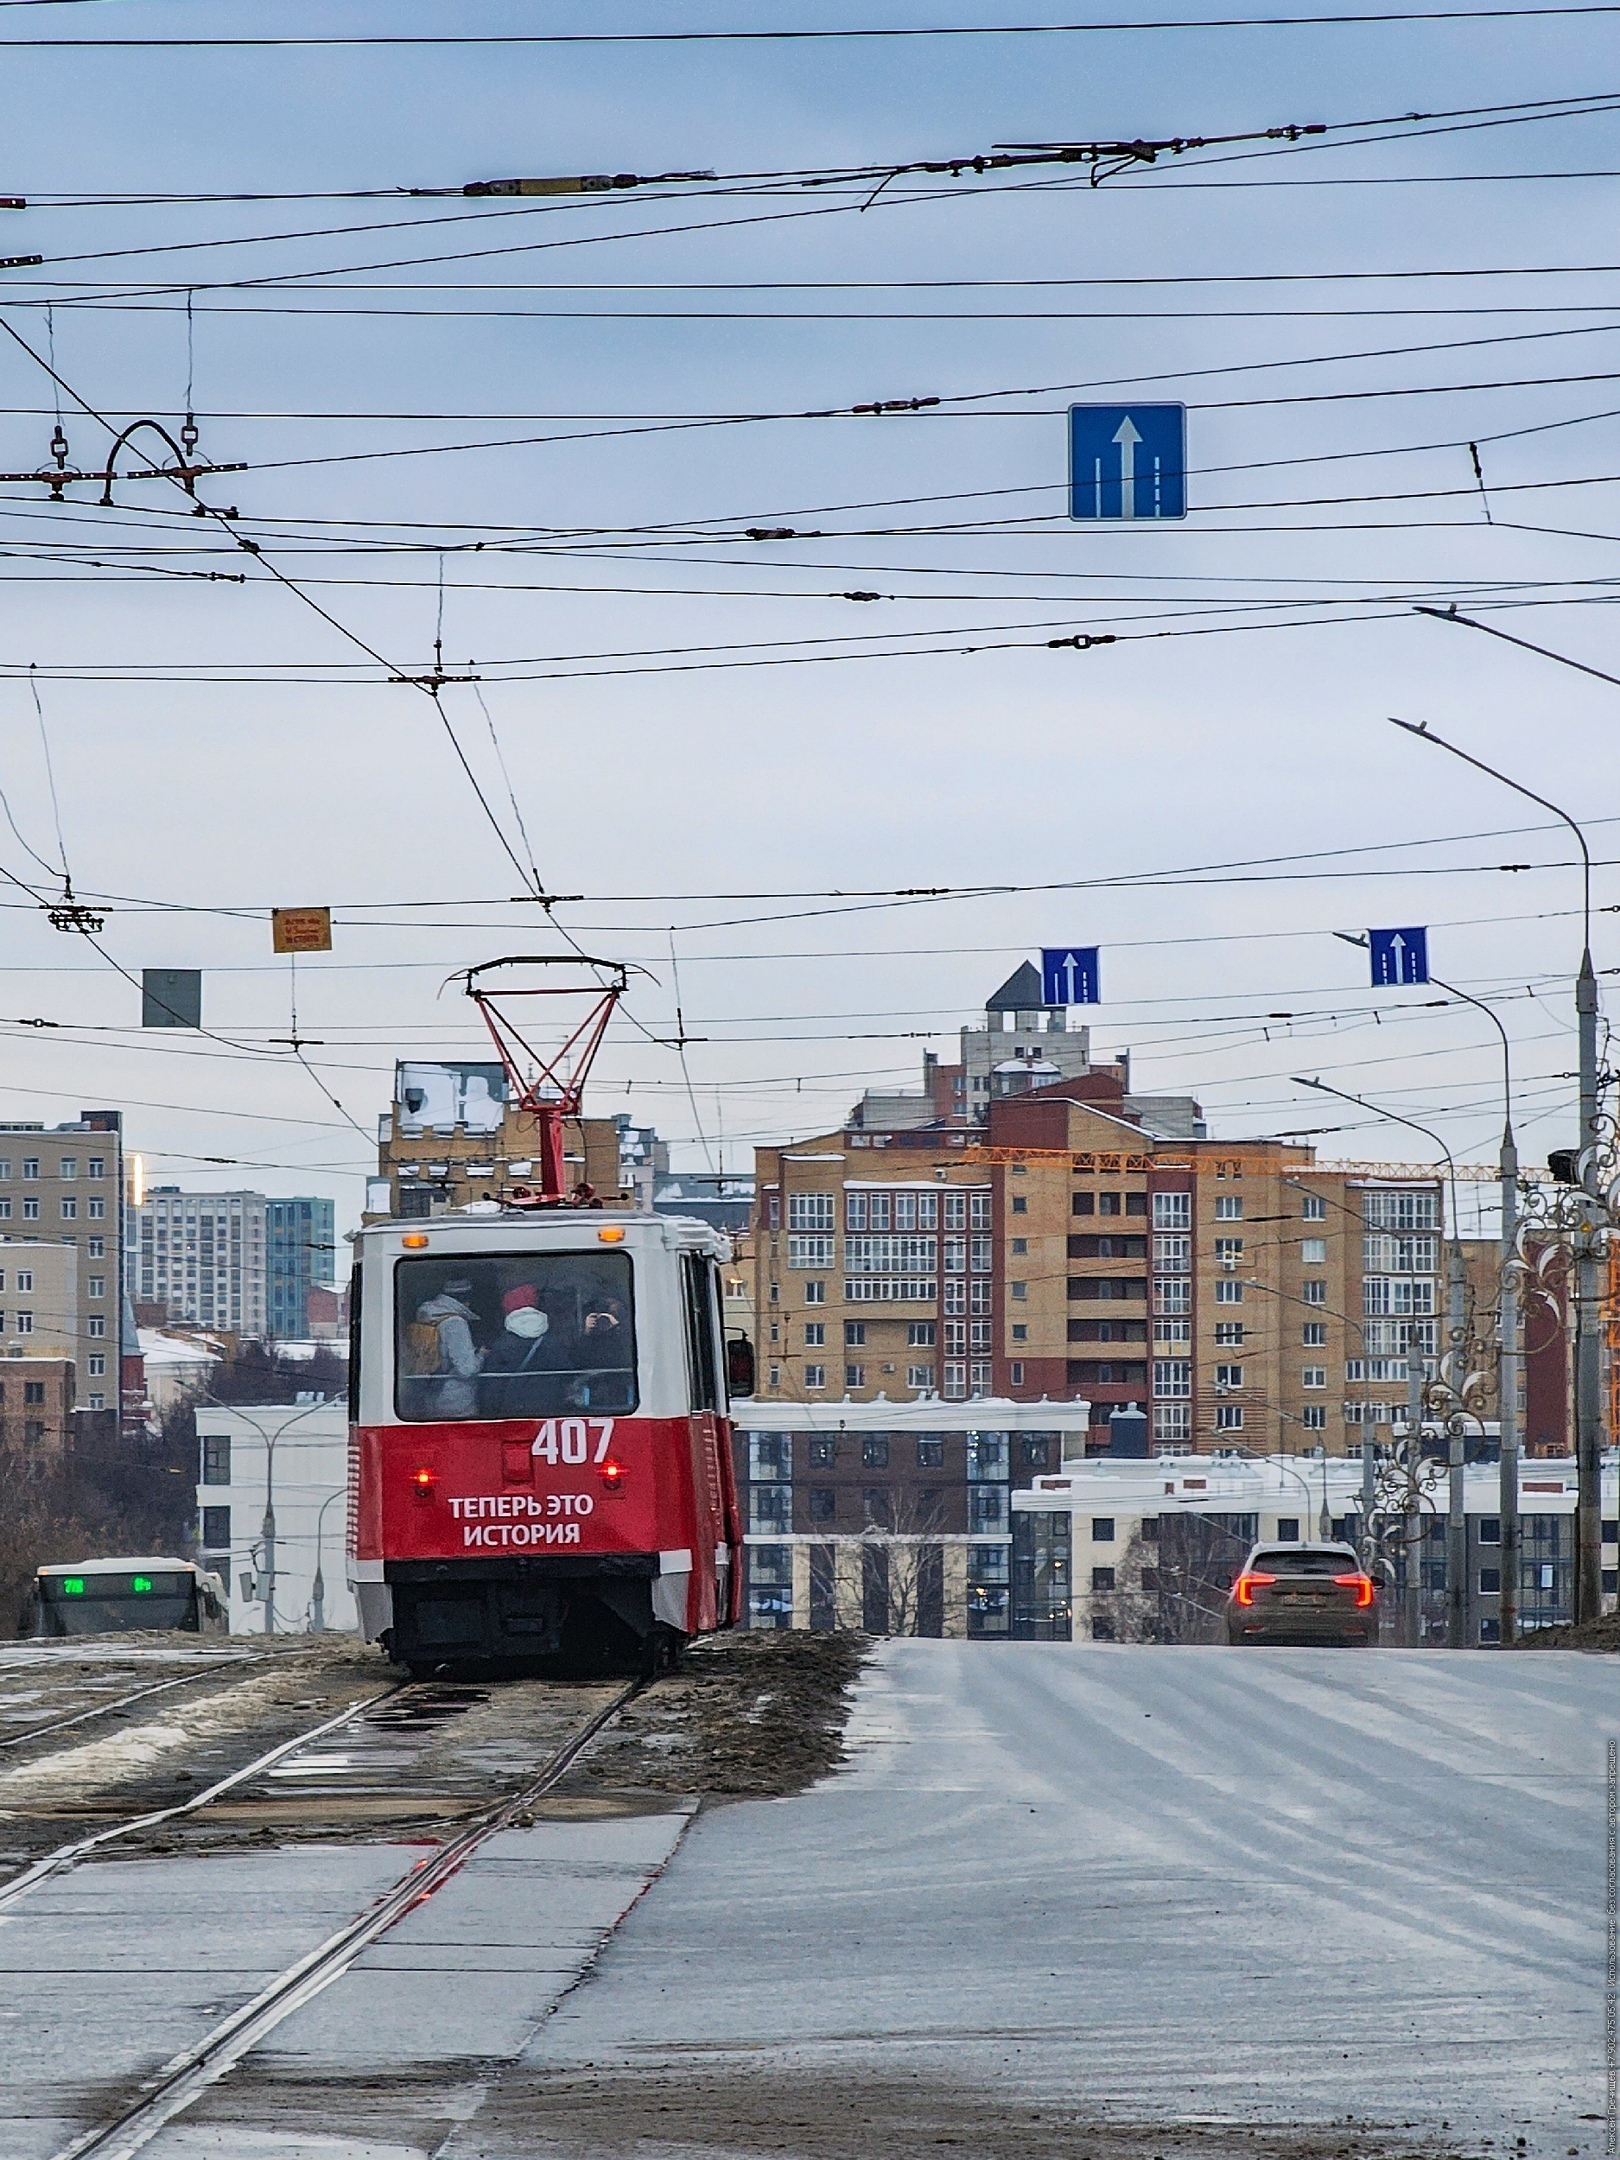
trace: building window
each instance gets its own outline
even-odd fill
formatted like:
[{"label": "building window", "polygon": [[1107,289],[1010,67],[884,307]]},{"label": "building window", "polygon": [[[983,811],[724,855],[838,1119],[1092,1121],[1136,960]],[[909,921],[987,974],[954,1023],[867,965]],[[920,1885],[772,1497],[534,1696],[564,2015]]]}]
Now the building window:
[{"label": "building window", "polygon": [[857,1363],[847,1363],[845,1369],[845,1389],[865,1387],[866,1382],[864,1365]]},{"label": "building window", "polygon": [[907,1346],[913,1348],[933,1348],[936,1340],[936,1324],[932,1322],[911,1321],[907,1323]]},{"label": "building window", "polygon": [[1218,1388],[1241,1389],[1244,1384],[1243,1365],[1234,1363],[1222,1363],[1215,1366],[1215,1384]]},{"label": "building window", "polygon": [[[1182,1345],[1187,1347],[1178,1354],[1190,1355],[1191,1339],[1191,1319],[1159,1316],[1154,1322],[1154,1340],[1156,1349]],[[1106,1337],[1099,1335],[1099,1339],[1112,1339],[1111,1333]],[[1108,1323],[1100,1323],[1099,1328],[1108,1327]]]},{"label": "building window", "polygon": [[1326,1240],[1319,1238],[1307,1238],[1300,1241],[1300,1253],[1301,1263],[1306,1266],[1321,1266],[1326,1264],[1327,1258]]},{"label": "building window", "polygon": [[1024,1384],[1024,1364],[1020,1361],[1013,1361],[1009,1368],[1009,1385],[1020,1386]]},{"label": "building window", "polygon": [[[1501,1541],[1500,1521],[1499,1517],[1482,1517],[1478,1519],[1477,1532],[1478,1542],[1483,1545],[1499,1545]],[[1605,1525],[1605,1537],[1609,1527]]]},{"label": "building window", "polygon": [[789,1235],[788,1242],[788,1264],[791,1269],[822,1269],[834,1264],[834,1238],[830,1235]]},{"label": "building window", "polygon": [[106,1320],[104,1315],[92,1315],[87,1319],[86,1330],[87,1334],[93,1338],[106,1336]]},{"label": "building window", "polygon": [[772,1230],[779,1230],[781,1225],[781,1215],[780,1198],[778,1194],[772,1192],[767,1198],[767,1227]]},{"label": "building window", "polygon": [[38,1158],[24,1158],[22,1164],[22,1178],[26,1181],[39,1179],[40,1173],[40,1162]]},{"label": "building window", "polygon": [[1213,1285],[1215,1302],[1219,1304],[1241,1304],[1244,1300],[1244,1284],[1241,1280],[1229,1279],[1217,1279]]},{"label": "building window", "polygon": [[[1327,1288],[1325,1281],[1311,1280],[1302,1284],[1302,1299],[1306,1305],[1326,1306]],[[1217,1296],[1221,1286],[1217,1285]]]},{"label": "building window", "polygon": [[1096,1211],[1095,1194],[1078,1191],[1073,1194],[1071,1202],[1071,1210],[1074,1215],[1087,1216],[1094,1215]]},{"label": "building window", "polygon": [[1216,1322],[1214,1332],[1215,1344],[1217,1348],[1242,1348],[1245,1338],[1244,1323],[1224,1322]]},{"label": "building window", "polygon": [[831,1231],[834,1227],[834,1196],[826,1191],[790,1194],[788,1226],[790,1230],[809,1231]]},{"label": "building window", "polygon": [[1172,1277],[1166,1278],[1155,1278],[1153,1289],[1154,1311],[1160,1315],[1190,1315],[1192,1302],[1192,1286],[1189,1279]]},{"label": "building window", "polygon": [[836,1493],[833,1489],[812,1488],[809,1494],[809,1519],[814,1523],[830,1523],[836,1519]]},{"label": "building window", "polygon": [[1091,1569],[1091,1587],[1093,1594],[1114,1592],[1115,1586],[1115,1569],[1111,1566],[1099,1566]]},{"label": "building window", "polygon": [[20,1269],[17,1274],[15,1287],[21,1292],[31,1292],[34,1287],[34,1275],[32,1270]]},{"label": "building window", "polygon": [[14,1331],[21,1335],[31,1334],[34,1329],[34,1317],[31,1311],[18,1311],[14,1317]]},{"label": "building window", "polygon": [[106,1405],[104,1393],[92,1392],[88,1397],[87,1406],[93,1410],[105,1409]]},{"label": "building window", "polygon": [[231,1511],[229,1506],[210,1506],[202,1509],[202,1543],[207,1549],[228,1549],[231,1543]]},{"label": "building window", "polygon": [[1115,1541],[1116,1531],[1116,1523],[1114,1518],[1099,1518],[1091,1518],[1091,1542],[1111,1543]]},{"label": "building window", "polygon": [[87,1174],[90,1179],[95,1180],[103,1178],[105,1174],[105,1158],[98,1156],[90,1156],[87,1162]]},{"label": "building window", "polygon": [[1479,1571],[1478,1579],[1479,1595],[1500,1595],[1501,1579],[1500,1569],[1496,1567],[1482,1567]]},{"label": "building window", "polygon": [[100,1197],[93,1196],[87,1202],[87,1212],[90,1219],[99,1220],[105,1219],[106,1211],[106,1200]]},{"label": "building window", "polygon": [[1121,1195],[1114,1191],[1105,1191],[1098,1194],[1098,1213],[1107,1216],[1117,1216],[1121,1214]]},{"label": "building window", "polygon": [[1326,1405],[1309,1405],[1303,1407],[1301,1423],[1305,1429],[1316,1431],[1325,1430],[1327,1421]]},{"label": "building window", "polygon": [[40,1381],[24,1381],[24,1406],[31,1405],[43,1406],[45,1402],[45,1384]]},{"label": "building window", "polygon": [[1308,1194],[1303,1197],[1302,1218],[1307,1221],[1323,1221],[1326,1217],[1326,1200],[1322,1195]]},{"label": "building window", "polygon": [[1217,1237],[1214,1242],[1214,1256],[1217,1265],[1226,1268],[1235,1268],[1242,1260],[1245,1242],[1241,1239],[1228,1237]]},{"label": "building window", "polygon": [[807,1364],[805,1368],[804,1383],[807,1390],[822,1390],[826,1387],[825,1366],[818,1364]]},{"label": "building window", "polygon": [[863,1347],[866,1342],[866,1323],[847,1319],[844,1324],[844,1340],[846,1347]]},{"label": "building window", "polygon": [[104,1353],[93,1353],[88,1355],[87,1362],[87,1370],[90,1377],[104,1377],[106,1372],[106,1358]]},{"label": "building window", "polygon": [[1191,1272],[1191,1240],[1189,1236],[1171,1235],[1156,1235],[1153,1244],[1153,1266],[1159,1274],[1186,1274]]},{"label": "building window", "polygon": [[887,1435],[868,1435],[863,1438],[862,1449],[862,1464],[868,1468],[887,1468],[889,1464],[889,1441]]},{"label": "building window", "polygon": [[1217,1431],[1237,1431],[1243,1428],[1244,1414],[1243,1405],[1222,1404],[1217,1406],[1215,1423]]},{"label": "building window", "polygon": [[38,1221],[40,1216],[40,1201],[36,1198],[25,1198],[22,1203],[22,1215],[24,1220]]},{"label": "building window", "polygon": [[1307,1390],[1325,1390],[1327,1383],[1327,1371],[1325,1367],[1311,1366],[1302,1369],[1302,1387]]},{"label": "building window", "polygon": [[1191,1417],[1190,1406],[1184,1403],[1155,1404],[1154,1413],[1154,1439],[1162,1445],[1174,1446],[1191,1441]]},{"label": "building window", "polygon": [[1014,1301],[1027,1301],[1027,1282],[1019,1280],[1014,1280],[1009,1285],[1011,1297]]},{"label": "building window", "polygon": [[1028,1323],[1014,1323],[1011,1327],[1011,1339],[1016,1343],[1023,1343],[1028,1341]]},{"label": "building window", "polygon": [[916,1460],[918,1469],[943,1468],[944,1454],[943,1440],[938,1437],[920,1437],[916,1443]]},{"label": "building window", "polygon": [[[804,1285],[804,1300],[806,1304],[824,1304],[826,1288],[825,1281],[807,1281]],[[778,1291],[773,1284],[771,1294],[774,1302]]]},{"label": "building window", "polygon": [[845,1230],[864,1231],[867,1227],[867,1195],[863,1192],[846,1192],[845,1201]]},{"label": "building window", "polygon": [[1028,1239],[1023,1237],[1011,1239],[1010,1244],[1010,1251],[1015,1256],[1026,1256],[1028,1249]]},{"label": "building window", "polygon": [[87,1276],[87,1296],[92,1299],[99,1299],[105,1296],[105,1277],[98,1275]]},{"label": "building window", "polygon": [[779,1388],[781,1383],[780,1379],[781,1367],[777,1364],[771,1364],[768,1368],[768,1386],[773,1389]]},{"label": "building window", "polygon": [[1191,1398],[1191,1361],[1175,1359],[1155,1361],[1153,1368],[1153,1391],[1155,1398],[1164,1399]]},{"label": "building window", "polygon": [[1327,1339],[1325,1322],[1305,1322],[1302,1328],[1302,1342],[1304,1347],[1324,1347]]},{"label": "building window", "polygon": [[813,1322],[804,1324],[804,1340],[807,1347],[817,1348],[825,1346],[826,1334],[825,1322]]},{"label": "building window", "polygon": [[1186,1192],[1160,1192],[1152,1195],[1152,1220],[1154,1229],[1166,1231],[1191,1230],[1191,1194]]},{"label": "building window", "polygon": [[932,1364],[913,1364],[906,1367],[906,1384],[911,1389],[928,1392],[933,1390],[935,1369]]},{"label": "building window", "polygon": [[1028,1212],[1027,1196],[1023,1194],[1015,1194],[1011,1200],[1011,1212],[1015,1214],[1024,1214]]},{"label": "building window", "polygon": [[1243,1197],[1238,1195],[1221,1195],[1216,1198],[1214,1206],[1214,1215],[1216,1220],[1229,1221],[1241,1220],[1243,1216]]}]

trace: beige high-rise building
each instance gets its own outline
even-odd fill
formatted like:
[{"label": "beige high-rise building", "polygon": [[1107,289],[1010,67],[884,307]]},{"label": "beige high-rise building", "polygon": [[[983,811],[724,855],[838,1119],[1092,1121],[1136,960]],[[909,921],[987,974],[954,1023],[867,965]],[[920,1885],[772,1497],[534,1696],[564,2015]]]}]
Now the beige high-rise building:
[{"label": "beige high-rise building", "polygon": [[0,1122],[0,1266],[6,1277],[0,1346],[7,1361],[33,1355],[74,1361],[78,1407],[117,1410],[120,1404],[121,1250],[123,1170],[120,1112],[87,1110],[74,1122],[53,1127],[22,1121]]}]

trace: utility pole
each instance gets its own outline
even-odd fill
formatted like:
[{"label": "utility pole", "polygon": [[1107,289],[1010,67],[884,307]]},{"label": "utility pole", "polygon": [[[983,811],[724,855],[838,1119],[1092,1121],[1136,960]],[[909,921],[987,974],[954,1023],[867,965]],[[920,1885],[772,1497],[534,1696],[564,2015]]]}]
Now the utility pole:
[{"label": "utility pole", "polygon": [[[1576,1387],[1577,1531],[1575,1614],[1577,1622],[1595,1621],[1601,1613],[1601,1474],[1603,1430],[1599,1329],[1603,1266],[1601,1238],[1589,1227],[1576,1233]],[[1577,1183],[1588,1189],[1586,1156],[1598,1143],[1597,986],[1588,940],[1577,981],[1576,1000],[1579,1036],[1580,1133],[1578,1142]]]},{"label": "utility pole", "polygon": [[[1447,1647],[1456,1651],[1467,1647],[1467,1534],[1465,1504],[1465,1422],[1459,1407],[1447,1416],[1448,1454],[1447,1592]],[[1454,1218],[1448,1250],[1448,1330],[1451,1368],[1459,1387],[1466,1364],[1466,1295],[1460,1225]]]},{"label": "utility pole", "polygon": [[1404,1607],[1404,1629],[1407,1647],[1418,1647],[1425,1638],[1422,1623],[1421,1586],[1423,1519],[1417,1500],[1416,1468],[1422,1452],[1424,1380],[1423,1348],[1417,1325],[1413,1324],[1406,1329],[1408,1375],[1407,1446],[1411,1460],[1411,1473],[1408,1479],[1410,1513],[1404,1518],[1403,1543],[1405,1564]]},{"label": "utility pole", "polygon": [[1510,1122],[1504,1125],[1500,1154],[1501,1260],[1498,1325],[1499,1514],[1500,1558],[1499,1645],[1510,1648],[1517,1642],[1520,1577],[1519,1465],[1520,1441],[1518,1414],[1519,1356],[1519,1299],[1512,1269],[1517,1211],[1518,1156]]}]

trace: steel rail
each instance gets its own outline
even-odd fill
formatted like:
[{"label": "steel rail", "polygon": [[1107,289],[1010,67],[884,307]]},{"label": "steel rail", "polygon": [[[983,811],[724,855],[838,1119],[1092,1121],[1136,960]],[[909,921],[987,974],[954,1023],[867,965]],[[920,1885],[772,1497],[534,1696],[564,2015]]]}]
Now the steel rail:
[{"label": "steel rail", "polygon": [[336,1715],[270,1749],[240,1769],[184,1801],[134,1817],[58,1848],[0,1887],[0,1913],[42,1883],[67,1870],[93,1850],[134,1833],[199,1810],[232,1789],[266,1771],[287,1756],[344,1725],[374,1705],[403,1690],[393,1686],[361,1699]]},{"label": "steel rail", "polygon": [[68,1717],[0,1738],[0,1750],[16,1747],[101,1717],[111,1715],[151,1696],[194,1683],[225,1668],[267,1662],[261,1654],[237,1653],[202,1662],[194,1672],[146,1686],[122,1697],[87,1709]]},{"label": "steel rail", "polygon": [[278,1976],[203,2039],[168,2063],[144,2095],[115,2119],[85,2131],[53,2157],[62,2160],[128,2160],[282,2022],[345,1973],[356,1957],[457,1873],[482,1843],[506,1828],[559,1780],[588,1745],[648,1683],[638,1677],[594,1713],[525,1785],[489,1809],[427,1859],[417,1862],[370,1907]]}]

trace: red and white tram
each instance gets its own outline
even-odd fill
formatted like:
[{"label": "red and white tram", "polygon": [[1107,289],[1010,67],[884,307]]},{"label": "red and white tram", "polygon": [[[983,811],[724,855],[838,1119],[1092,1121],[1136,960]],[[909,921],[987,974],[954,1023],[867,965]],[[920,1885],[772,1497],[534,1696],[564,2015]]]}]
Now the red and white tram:
[{"label": "red and white tram", "polygon": [[[441,1217],[373,1224],[357,1234],[352,1302],[348,1566],[365,1633],[417,1673],[452,1666],[658,1667],[687,1636],[732,1625],[739,1616],[741,1527],[733,1472],[719,1269],[727,1244],[704,1222],[589,1207],[507,1208],[486,1204]],[[734,1382],[746,1392],[751,1351],[734,1342]]]}]

